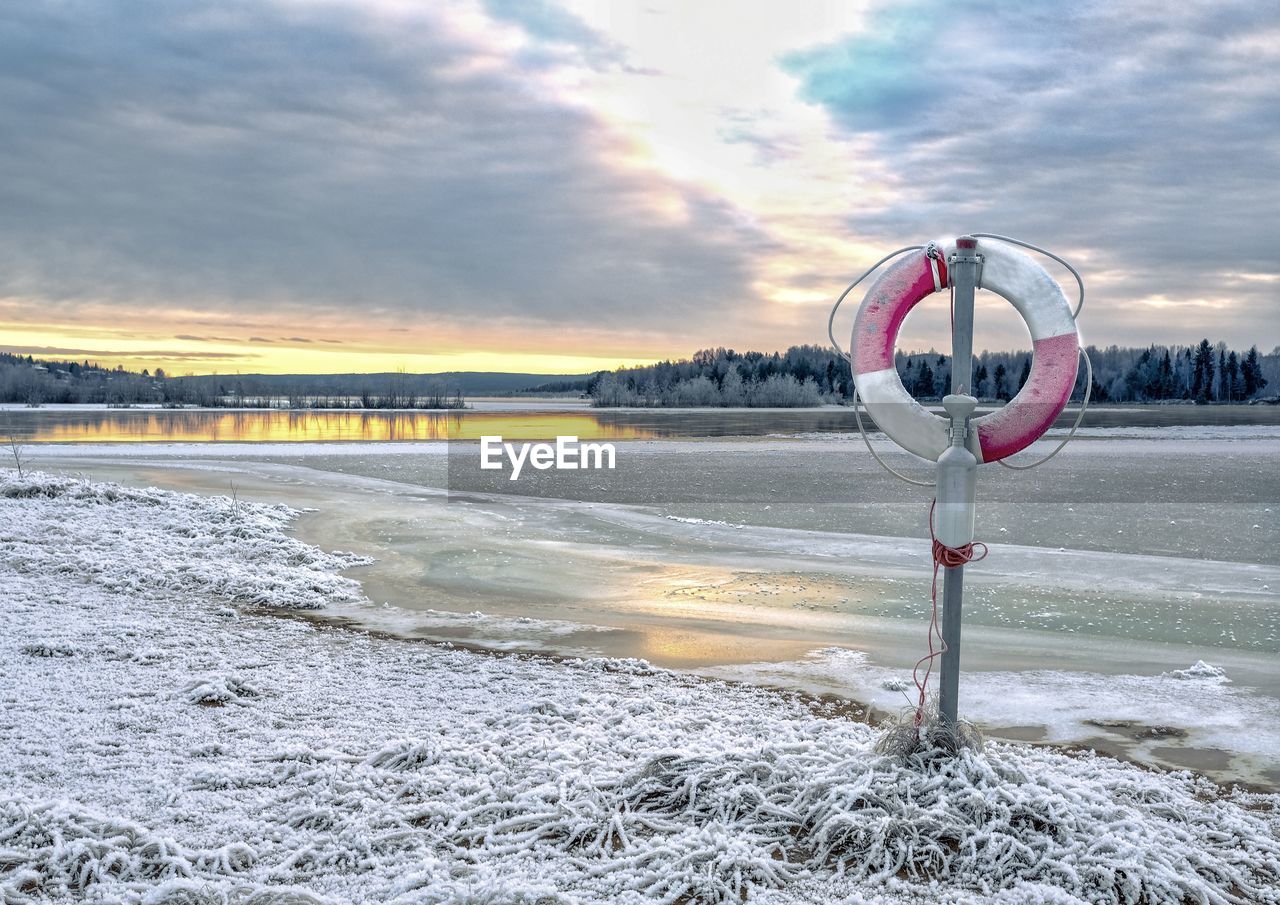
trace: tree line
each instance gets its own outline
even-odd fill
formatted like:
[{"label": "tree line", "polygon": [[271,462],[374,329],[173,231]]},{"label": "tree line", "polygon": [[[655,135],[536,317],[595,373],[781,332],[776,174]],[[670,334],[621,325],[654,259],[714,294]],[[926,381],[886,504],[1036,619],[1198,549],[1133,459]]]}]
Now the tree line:
[{"label": "tree line", "polygon": [[107,368],[88,361],[68,361],[38,360],[30,356],[0,353],[0,402],[19,403],[35,406],[47,403],[72,403],[127,404],[135,402],[166,402],[167,376],[163,370],[134,372],[126,371],[122,366]]},{"label": "tree line", "polygon": [[[721,347],[699,351],[691,358],[596,373],[586,385],[594,406],[669,406],[786,407],[850,402],[854,394],[849,365],[827,346],[800,345],[781,353],[739,352]],[[1093,367],[1092,400],[1103,402],[1151,402],[1240,403],[1259,399],[1266,387],[1280,384],[1280,346],[1264,355],[1255,346],[1240,352],[1205,339],[1195,346],[1153,345],[1145,348],[1087,347]],[[973,355],[973,394],[985,401],[1009,400],[1025,385],[1031,370],[1030,352],[982,352]],[[926,353],[898,353],[894,360],[905,387],[918,399],[939,399],[950,390],[951,357],[932,350]],[[1081,366],[1072,398],[1084,398],[1085,369]]]},{"label": "tree line", "polygon": [[430,375],[389,374],[351,375],[322,375],[286,378],[203,375],[170,376],[161,368],[133,372],[118,366],[109,369],[90,362],[39,360],[29,356],[0,353],[0,401],[35,406],[46,404],[104,404],[110,406],[157,404],[169,407],[301,408],[306,409],[458,409],[466,407],[459,390]]}]

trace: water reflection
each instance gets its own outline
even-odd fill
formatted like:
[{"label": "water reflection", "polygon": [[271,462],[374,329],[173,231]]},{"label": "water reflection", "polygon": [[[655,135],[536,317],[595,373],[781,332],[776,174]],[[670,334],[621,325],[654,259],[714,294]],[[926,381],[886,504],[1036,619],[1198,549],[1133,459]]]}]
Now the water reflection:
[{"label": "water reflection", "polygon": [[[842,408],[775,410],[600,410],[585,408],[566,411],[383,411],[197,410],[117,409],[79,411],[28,409],[5,411],[0,419],[0,433],[7,439],[11,432],[20,442],[221,442],[389,441],[473,440],[486,435],[499,435],[508,440],[550,439],[559,436],[576,436],[585,440],[622,440],[694,437],[761,436],[773,434],[856,432],[853,410]],[[1090,410],[1085,423],[1091,427],[1254,424],[1280,424],[1280,406],[1135,406]],[[1058,427],[1068,426],[1075,413],[1069,410],[1056,422]]]},{"label": "water reflection", "polygon": [[410,412],[260,411],[144,411],[124,410],[77,412],[12,412],[8,427],[23,442],[222,442],[393,441],[467,440],[496,434],[508,439],[538,439],[570,434],[585,439],[649,439],[656,433],[637,426],[600,419],[588,413]]}]

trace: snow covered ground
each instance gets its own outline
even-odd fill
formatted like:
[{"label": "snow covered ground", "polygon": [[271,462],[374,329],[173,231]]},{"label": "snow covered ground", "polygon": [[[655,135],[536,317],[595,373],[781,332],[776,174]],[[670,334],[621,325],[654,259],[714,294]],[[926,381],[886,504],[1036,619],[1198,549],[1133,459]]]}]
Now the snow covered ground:
[{"label": "snow covered ground", "polygon": [[361,600],[360,585],[340,573],[361,559],[308,546],[282,530],[298,513],[281,506],[11,472],[0,483],[0,892],[3,902],[292,903],[375,901],[434,903],[740,902],[788,903],[1280,902],[1280,796],[1224,790],[1191,775],[1154,772],[1097,756],[991,742],[983,751],[904,762],[873,754],[876,731],[804,697],[654,669],[642,661],[479,654],[266,615],[261,607],[306,610]]}]

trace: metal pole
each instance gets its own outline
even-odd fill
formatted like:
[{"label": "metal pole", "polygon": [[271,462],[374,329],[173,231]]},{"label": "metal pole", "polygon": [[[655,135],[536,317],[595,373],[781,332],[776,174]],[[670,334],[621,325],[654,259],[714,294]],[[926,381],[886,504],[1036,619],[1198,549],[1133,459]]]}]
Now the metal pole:
[{"label": "metal pole", "polygon": [[[977,240],[969,235],[957,238],[957,252],[951,264],[950,273],[954,302],[953,314],[954,318],[951,381],[951,393],[957,395],[972,394],[971,389],[974,298],[981,259],[976,252]],[[942,632],[945,649],[941,659],[939,694],[940,719],[945,723],[954,726],[957,716],[961,631],[961,620],[964,566],[944,568]]]},{"label": "metal pole", "polygon": [[950,272],[954,301],[953,316],[954,320],[951,380],[951,393],[958,395],[973,395],[971,388],[974,298],[981,259],[976,250],[977,240],[969,236],[963,236],[957,239],[957,253],[952,263]]}]

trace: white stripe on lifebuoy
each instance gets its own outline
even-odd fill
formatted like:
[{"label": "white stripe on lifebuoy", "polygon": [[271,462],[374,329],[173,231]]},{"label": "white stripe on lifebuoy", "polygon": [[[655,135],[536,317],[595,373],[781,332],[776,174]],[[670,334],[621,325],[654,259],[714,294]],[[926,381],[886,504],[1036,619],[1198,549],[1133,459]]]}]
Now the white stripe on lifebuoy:
[{"label": "white stripe on lifebuoy", "polygon": [[[1024,449],[1046,432],[1067,404],[1078,373],[1079,338],[1070,306],[1060,286],[1033,258],[1007,243],[982,239],[976,250],[982,256],[981,285],[1009,300],[1026,322],[1033,344],[1032,369],[1025,385],[1004,408],[973,420],[967,443],[980,462],[994,462]],[[946,287],[949,277],[945,267],[922,251],[905,256],[886,270],[868,292],[855,321],[851,345],[851,364],[858,393],[878,426],[905,450],[934,461],[949,446],[947,419],[926,410],[907,392],[893,363],[897,336],[907,314],[921,300],[936,291],[934,264],[939,266]],[[956,250],[955,239],[937,243],[948,260]]]}]

